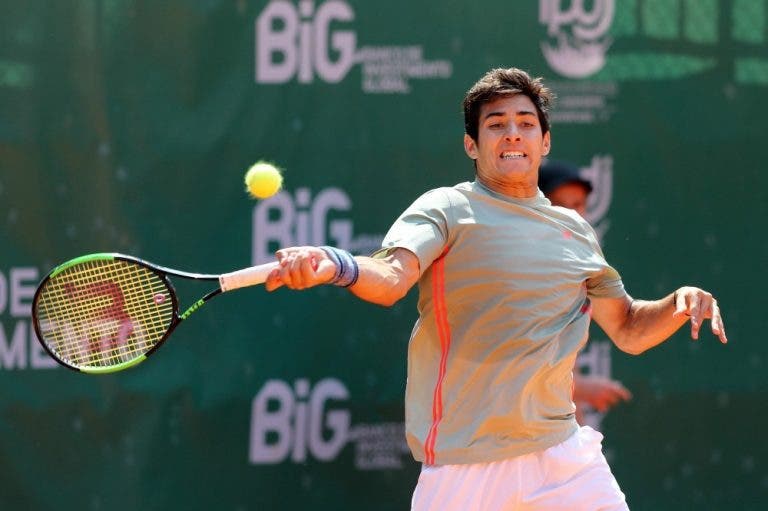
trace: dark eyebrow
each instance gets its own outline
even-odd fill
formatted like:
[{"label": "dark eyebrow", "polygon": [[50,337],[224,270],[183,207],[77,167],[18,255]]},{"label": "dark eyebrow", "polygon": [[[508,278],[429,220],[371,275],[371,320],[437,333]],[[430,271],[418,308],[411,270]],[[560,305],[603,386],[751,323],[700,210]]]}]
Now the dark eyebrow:
[{"label": "dark eyebrow", "polygon": [[[506,112],[496,111],[492,111],[485,115],[486,116],[482,120],[486,120],[492,117],[502,117],[506,116]],[[516,116],[533,116],[538,118],[536,112],[522,110],[515,113]]]},{"label": "dark eyebrow", "polygon": [[492,117],[504,117],[506,114],[503,112],[499,112],[501,111],[494,112],[492,111],[485,115],[486,116],[482,119],[485,120],[486,120]]}]

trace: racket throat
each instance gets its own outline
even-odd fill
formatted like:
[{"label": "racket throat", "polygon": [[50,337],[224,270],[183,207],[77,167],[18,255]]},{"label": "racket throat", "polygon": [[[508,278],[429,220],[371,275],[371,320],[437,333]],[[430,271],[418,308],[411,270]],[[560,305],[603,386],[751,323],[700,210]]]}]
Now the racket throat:
[{"label": "racket throat", "polygon": [[205,303],[205,299],[201,299],[196,302],[189,307],[185,312],[180,315],[180,320],[184,320],[197,310]]},{"label": "racket throat", "polygon": [[179,317],[180,320],[186,320],[190,315],[196,311],[209,300],[223,291],[219,288],[212,291],[207,294],[195,302],[182,313]]}]

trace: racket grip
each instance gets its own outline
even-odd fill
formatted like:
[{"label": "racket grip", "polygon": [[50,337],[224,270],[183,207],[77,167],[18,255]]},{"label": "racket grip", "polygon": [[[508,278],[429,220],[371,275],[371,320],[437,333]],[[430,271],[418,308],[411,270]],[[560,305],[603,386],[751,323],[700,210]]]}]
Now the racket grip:
[{"label": "racket grip", "polygon": [[240,288],[261,284],[265,282],[267,277],[272,270],[278,267],[278,262],[272,262],[243,269],[233,272],[220,275],[219,278],[220,287],[223,292],[229,291]]}]

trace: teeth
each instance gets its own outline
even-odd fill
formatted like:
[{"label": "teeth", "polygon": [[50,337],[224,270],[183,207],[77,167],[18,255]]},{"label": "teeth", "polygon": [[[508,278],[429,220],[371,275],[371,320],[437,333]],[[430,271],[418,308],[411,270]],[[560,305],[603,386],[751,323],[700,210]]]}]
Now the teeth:
[{"label": "teeth", "polygon": [[525,156],[526,155],[522,152],[516,151],[509,151],[501,153],[502,159],[515,159],[524,158]]}]

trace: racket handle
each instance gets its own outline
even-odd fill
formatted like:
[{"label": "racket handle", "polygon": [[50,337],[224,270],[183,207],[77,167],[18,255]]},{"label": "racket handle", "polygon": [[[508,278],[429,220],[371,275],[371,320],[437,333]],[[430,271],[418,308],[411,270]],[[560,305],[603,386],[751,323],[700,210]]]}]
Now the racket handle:
[{"label": "racket handle", "polygon": [[221,290],[224,292],[240,288],[261,284],[265,282],[267,277],[272,270],[278,267],[278,262],[272,262],[247,268],[233,272],[220,275],[219,279]]}]

